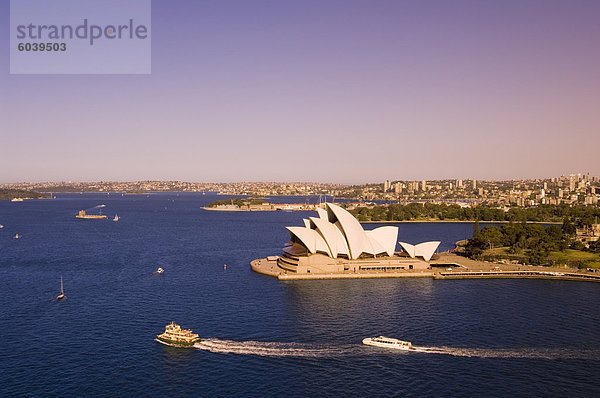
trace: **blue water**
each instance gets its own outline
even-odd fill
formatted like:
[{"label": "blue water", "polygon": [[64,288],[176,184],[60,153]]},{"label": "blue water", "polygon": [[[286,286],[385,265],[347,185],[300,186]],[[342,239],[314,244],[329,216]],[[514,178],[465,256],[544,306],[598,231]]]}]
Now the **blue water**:
[{"label": "blue water", "polygon": [[[0,396],[234,396],[238,397],[289,396],[599,396],[600,346],[600,283],[538,280],[459,280],[403,279],[306,281],[284,282],[251,272],[249,263],[252,259],[278,253],[289,237],[283,226],[299,224],[310,212],[226,213],[202,211],[199,207],[216,198],[215,194],[166,194],[144,195],[62,194],[55,200],[0,202],[0,277],[2,297],[0,359]],[[400,239],[413,243],[441,238],[443,250],[472,233],[472,224],[400,224]],[[172,319],[206,339],[200,349],[178,349],[156,343],[153,339]],[[382,334],[409,340],[419,347],[417,352],[396,352],[360,345],[361,338]],[[120,222],[75,220],[78,209],[89,209],[101,203],[103,214],[121,216]],[[61,274],[64,278],[67,300],[56,301]],[[160,266],[166,270],[163,275],[152,274]]]}]

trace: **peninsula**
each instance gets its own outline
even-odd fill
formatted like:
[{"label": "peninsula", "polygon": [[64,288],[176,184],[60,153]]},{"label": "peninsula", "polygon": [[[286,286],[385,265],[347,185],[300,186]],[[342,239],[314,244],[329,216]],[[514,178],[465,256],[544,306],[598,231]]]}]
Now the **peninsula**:
[{"label": "peninsula", "polygon": [[[498,262],[491,262],[470,258],[452,253],[435,254],[439,241],[426,242],[416,245],[397,241],[398,228],[394,226],[385,226],[370,230],[364,230],[356,218],[339,206],[327,202],[326,209],[317,208],[317,216],[304,219],[304,227],[287,227],[291,239],[284,247],[281,255],[258,259],[251,262],[251,269],[255,272],[276,277],[281,280],[401,277],[430,277],[438,279],[463,278],[495,278],[502,277],[571,279],[600,281],[600,275],[591,268],[584,270],[572,268],[556,262],[552,266],[526,265],[503,259]],[[482,239],[481,233],[477,233],[471,241],[456,248],[462,250],[469,249]],[[547,233],[551,236],[556,234],[557,227],[548,227],[548,232],[540,231],[541,226],[521,227],[531,229],[532,233]],[[396,243],[400,244],[402,251],[395,251]]]},{"label": "peninsula", "polygon": [[29,199],[49,199],[52,197],[46,194],[30,190],[20,189],[14,189],[0,188],[0,200],[16,200],[17,201]]},{"label": "peninsula", "polygon": [[232,211],[237,212],[242,211],[288,211],[311,210],[315,210],[317,205],[313,204],[299,204],[277,203],[270,203],[260,199],[238,198],[233,198],[231,199],[217,200],[210,203],[202,209],[206,210],[215,211]]}]

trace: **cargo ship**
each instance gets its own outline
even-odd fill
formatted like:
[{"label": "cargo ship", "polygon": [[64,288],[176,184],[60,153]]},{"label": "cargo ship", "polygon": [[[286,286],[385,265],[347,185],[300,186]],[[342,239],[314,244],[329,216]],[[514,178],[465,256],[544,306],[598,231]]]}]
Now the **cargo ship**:
[{"label": "cargo ship", "polygon": [[166,325],[164,333],[157,335],[156,341],[167,345],[176,346],[191,347],[195,343],[200,341],[198,334],[194,334],[191,330],[181,329],[180,325],[171,322],[170,324]]},{"label": "cargo ship", "polygon": [[105,215],[96,215],[86,214],[85,210],[80,210],[76,218],[81,219],[105,219],[108,217]]}]

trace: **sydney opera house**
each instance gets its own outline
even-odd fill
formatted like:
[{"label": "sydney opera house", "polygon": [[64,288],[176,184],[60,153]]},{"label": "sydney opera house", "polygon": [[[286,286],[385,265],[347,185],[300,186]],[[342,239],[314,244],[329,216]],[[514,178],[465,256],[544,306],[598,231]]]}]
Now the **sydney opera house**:
[{"label": "sydney opera house", "polygon": [[[277,267],[281,272],[301,274],[344,273],[383,271],[395,271],[429,268],[429,262],[440,242],[427,242],[415,245],[398,241],[398,226],[385,226],[366,231],[354,216],[338,205],[327,203],[326,209],[318,208],[316,217],[304,219],[304,226],[286,227],[290,235],[290,240],[283,249],[283,254],[276,259]],[[403,251],[396,252],[396,243],[399,243]]]}]

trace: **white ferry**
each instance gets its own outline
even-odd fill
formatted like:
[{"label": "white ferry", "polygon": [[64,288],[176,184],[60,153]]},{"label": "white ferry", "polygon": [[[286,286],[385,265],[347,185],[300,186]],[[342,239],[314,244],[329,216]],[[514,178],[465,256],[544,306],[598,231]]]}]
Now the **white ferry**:
[{"label": "white ferry", "polygon": [[362,343],[366,345],[370,345],[379,347],[395,349],[404,350],[409,350],[413,349],[412,345],[410,342],[382,336],[377,336],[379,337],[366,338],[362,340]]}]

